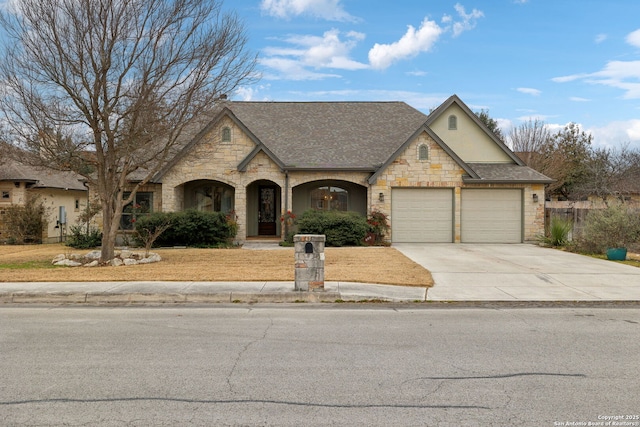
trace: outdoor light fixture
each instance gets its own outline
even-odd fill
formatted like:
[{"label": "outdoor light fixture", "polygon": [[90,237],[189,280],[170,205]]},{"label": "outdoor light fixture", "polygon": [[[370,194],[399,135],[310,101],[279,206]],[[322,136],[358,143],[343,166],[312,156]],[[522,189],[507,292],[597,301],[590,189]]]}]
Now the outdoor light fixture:
[{"label": "outdoor light fixture", "polygon": [[537,194],[533,194],[533,201],[534,203],[538,203],[538,196]]},{"label": "outdoor light fixture", "polygon": [[384,193],[380,192],[379,195],[379,200],[380,202],[384,202]]}]

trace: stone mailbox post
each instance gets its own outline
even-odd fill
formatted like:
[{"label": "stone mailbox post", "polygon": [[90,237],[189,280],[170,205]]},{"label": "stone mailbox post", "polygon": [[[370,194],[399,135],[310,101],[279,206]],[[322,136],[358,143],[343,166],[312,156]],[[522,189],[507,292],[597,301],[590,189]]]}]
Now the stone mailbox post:
[{"label": "stone mailbox post", "polygon": [[295,235],[293,240],[295,248],[295,291],[309,291],[324,290],[324,262],[325,256],[324,252],[325,242],[325,235]]}]

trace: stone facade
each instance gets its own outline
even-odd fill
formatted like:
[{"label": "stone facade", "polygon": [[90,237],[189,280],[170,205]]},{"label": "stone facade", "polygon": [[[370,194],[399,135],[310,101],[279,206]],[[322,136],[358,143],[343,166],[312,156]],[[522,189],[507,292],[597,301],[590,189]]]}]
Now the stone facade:
[{"label": "stone facade", "polygon": [[[450,110],[440,112],[442,120],[433,122],[431,127],[405,141],[401,152],[396,152],[376,174],[375,182],[369,181],[374,173],[371,167],[354,168],[288,167],[257,141],[252,129],[248,129],[231,114],[221,114],[216,122],[209,125],[205,134],[192,141],[163,174],[154,191],[154,210],[177,211],[192,208],[194,187],[203,182],[233,192],[232,205],[238,224],[237,242],[242,243],[248,238],[258,235],[259,210],[258,195],[259,189],[268,186],[275,189],[276,223],[274,238],[284,238],[285,231],[278,219],[290,209],[298,216],[311,207],[311,192],[324,186],[348,187],[350,209],[366,214],[376,210],[388,215],[393,233],[392,190],[399,188],[449,188],[453,190],[454,218],[453,242],[461,242],[461,206],[462,190],[468,188],[513,188],[523,190],[523,236],[525,241],[531,241],[544,232],[544,184],[520,182],[508,183],[489,182],[483,183],[481,177],[470,180],[467,165],[450,150],[453,145],[477,158],[464,160],[489,163],[516,164],[507,148],[502,147],[469,117],[463,117],[466,112],[456,97],[450,111],[458,115],[461,130],[457,133],[439,130],[449,138],[448,142],[432,132],[433,128],[440,129]],[[266,115],[271,103],[265,103],[264,109],[259,110],[259,126],[265,132]],[[304,145],[298,142],[296,154],[302,153]],[[389,141],[389,145],[398,144],[398,141]]]}]

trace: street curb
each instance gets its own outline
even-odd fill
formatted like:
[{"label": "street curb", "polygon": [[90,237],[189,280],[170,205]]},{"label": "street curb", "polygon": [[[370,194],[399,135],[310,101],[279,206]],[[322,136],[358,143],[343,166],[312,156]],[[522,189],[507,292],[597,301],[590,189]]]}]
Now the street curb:
[{"label": "street curb", "polygon": [[45,293],[25,292],[0,293],[0,304],[62,304],[107,305],[133,305],[156,304],[189,304],[224,303],[294,303],[298,302],[313,303],[321,303],[341,301],[341,295],[337,292],[265,292],[261,293],[239,292],[197,293],[115,293],[93,292],[86,293],[70,292],[49,292]]}]

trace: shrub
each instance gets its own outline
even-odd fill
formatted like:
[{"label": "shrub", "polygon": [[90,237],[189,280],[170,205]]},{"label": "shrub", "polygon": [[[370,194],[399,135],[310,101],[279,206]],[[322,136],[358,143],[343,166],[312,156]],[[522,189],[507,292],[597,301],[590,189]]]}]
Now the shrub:
[{"label": "shrub", "polygon": [[100,204],[88,203],[85,209],[80,214],[77,220],[77,224],[70,227],[70,232],[66,239],[66,245],[78,249],[88,249],[97,247],[101,245],[102,237],[101,231],[95,227],[91,227],[91,221],[101,209]]},{"label": "shrub", "polygon": [[42,243],[42,239],[43,231],[47,224],[46,218],[47,210],[38,196],[30,196],[27,200],[24,206],[13,206],[6,208],[6,223],[8,230],[8,237],[9,241],[17,244],[34,243]]},{"label": "shrub", "polygon": [[562,246],[566,245],[569,241],[569,234],[572,230],[573,224],[571,220],[557,216],[552,216],[549,231],[549,235],[542,238],[543,243],[553,246]]},{"label": "shrub", "polygon": [[66,245],[77,249],[88,249],[97,247],[101,245],[102,237],[100,230],[94,227],[86,227],[82,225],[74,225],[70,227],[70,232],[67,237],[66,241]]},{"label": "shrub", "polygon": [[[154,246],[180,246],[203,247],[215,247],[228,244],[237,232],[237,225],[234,217],[218,212],[205,212],[193,210],[179,212],[170,212],[166,213],[160,212],[138,218],[135,224],[136,230],[153,230],[166,229],[155,238]],[[146,246],[145,232],[133,235],[138,245]]]},{"label": "shrub", "polygon": [[373,237],[373,242],[370,244],[382,245],[384,242],[384,237],[388,232],[390,228],[388,222],[388,216],[382,212],[374,210],[369,215],[367,222],[369,226],[369,232]]},{"label": "shrub", "polygon": [[324,234],[326,237],[326,246],[350,246],[361,245],[366,233],[369,229],[366,218],[355,212],[325,211],[307,210],[298,220],[298,233],[303,234]]},{"label": "shrub", "polygon": [[592,252],[603,252],[610,248],[621,248],[637,242],[640,237],[640,217],[639,212],[628,207],[622,204],[618,204],[604,209],[593,210],[586,216],[581,242],[582,249]]}]

